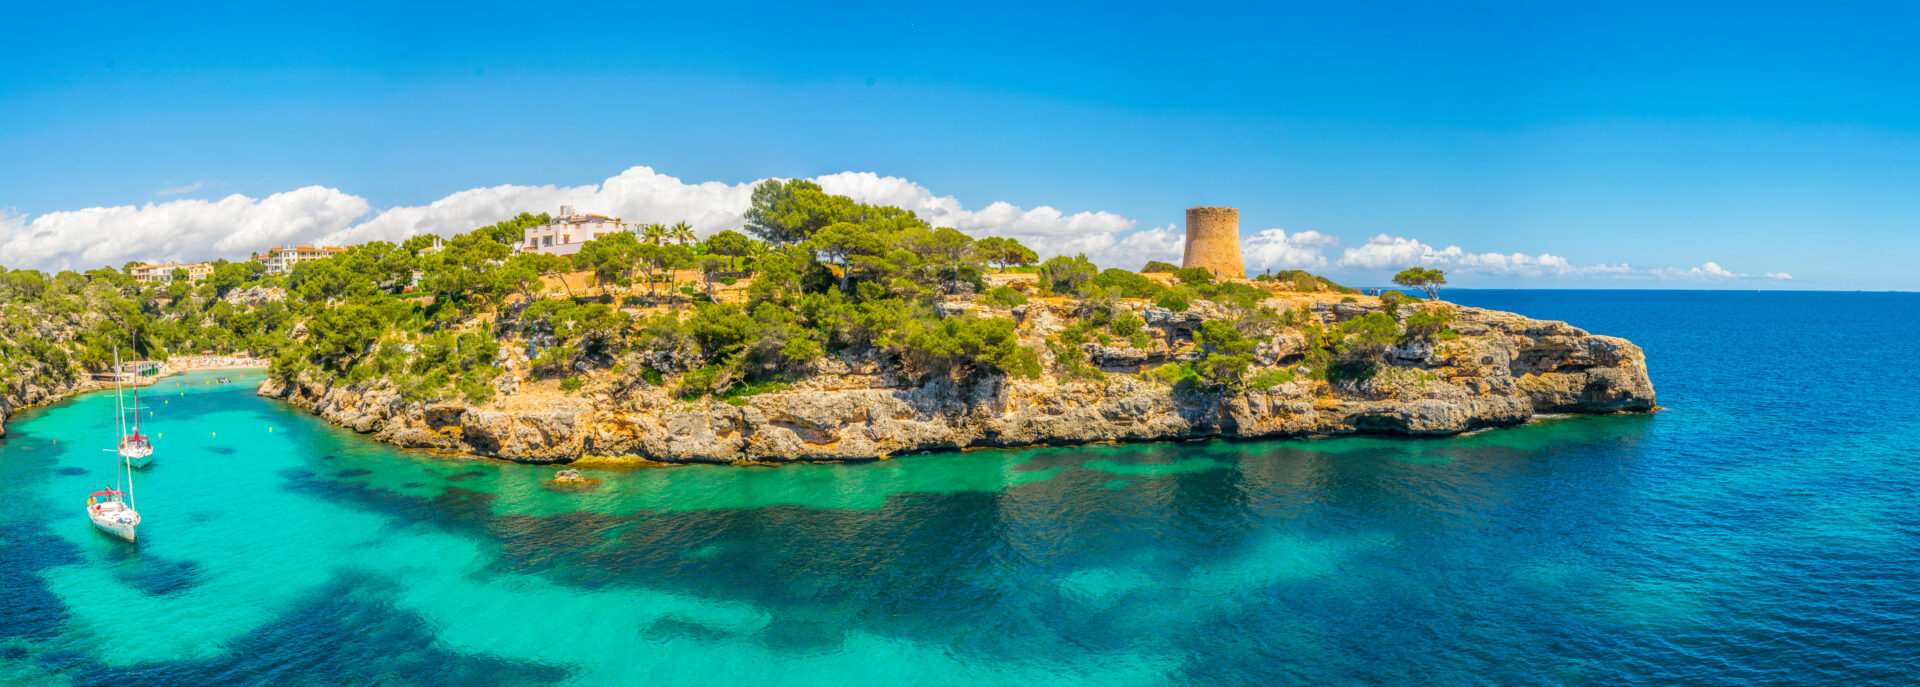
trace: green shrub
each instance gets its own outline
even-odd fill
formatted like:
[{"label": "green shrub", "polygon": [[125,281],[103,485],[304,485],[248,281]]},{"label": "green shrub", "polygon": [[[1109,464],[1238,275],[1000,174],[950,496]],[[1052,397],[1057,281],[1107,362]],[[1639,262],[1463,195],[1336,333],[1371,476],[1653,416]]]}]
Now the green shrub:
[{"label": "green shrub", "polygon": [[691,370],[680,377],[677,392],[684,399],[694,399],[724,389],[732,384],[733,372],[728,365],[716,363]]},{"label": "green shrub", "polygon": [[[1449,306],[1441,305],[1427,306],[1404,317],[1406,329],[1406,339],[1409,341],[1438,339],[1443,333],[1452,332],[1446,327],[1454,318],[1454,311]],[[1458,334],[1453,332],[1453,338],[1457,338]]]},{"label": "green shrub", "polygon": [[1095,277],[1092,283],[1105,289],[1111,295],[1127,298],[1150,298],[1165,290],[1165,287],[1142,275],[1116,268],[1108,268]]},{"label": "green shrub", "polygon": [[717,395],[720,400],[734,406],[746,406],[746,397],[768,393],[776,393],[791,388],[791,383],[775,380],[763,380],[754,382],[736,385]]},{"label": "green shrub", "polygon": [[1223,282],[1217,284],[1203,285],[1196,289],[1201,296],[1216,302],[1232,304],[1250,309],[1272,294],[1263,289],[1236,282]]},{"label": "green shrub", "polygon": [[1379,298],[1384,310],[1392,317],[1398,320],[1400,317],[1399,310],[1400,306],[1405,302],[1405,293],[1395,290],[1390,290],[1381,294]]},{"label": "green shrub", "polygon": [[1270,391],[1281,385],[1289,383],[1296,379],[1293,369],[1269,369],[1255,374],[1248,381],[1248,386],[1253,389],[1264,391]]},{"label": "green shrub", "polygon": [[1188,301],[1180,295],[1172,291],[1167,291],[1156,297],[1154,304],[1161,308],[1175,312],[1183,312],[1189,309],[1190,305]]},{"label": "green shrub", "polygon": [[983,303],[1000,307],[1013,307],[1029,303],[1028,297],[1017,290],[1006,286],[1001,286],[993,289],[984,294],[981,299]]},{"label": "green shrub", "polygon": [[1057,256],[1046,261],[1039,267],[1040,282],[1054,293],[1061,294],[1075,294],[1080,286],[1089,282],[1095,277],[1097,270],[1094,264],[1083,255],[1078,255],[1073,257]]},{"label": "green shrub", "polygon": [[576,375],[563,378],[559,384],[560,389],[568,393],[575,392],[582,388],[583,383],[580,377]]},{"label": "green shrub", "polygon": [[1164,261],[1150,261],[1139,271],[1142,273],[1172,273],[1180,269],[1178,266],[1165,262]]},{"label": "green shrub", "polygon": [[1180,268],[1173,273],[1176,278],[1185,284],[1196,285],[1209,284],[1215,282],[1215,276],[1209,269],[1198,267]]},{"label": "green shrub", "polygon": [[1345,345],[1358,350],[1374,351],[1393,343],[1400,333],[1398,324],[1389,316],[1382,312],[1370,312],[1337,325],[1344,337]]},{"label": "green shrub", "polygon": [[1201,379],[1199,374],[1192,363],[1168,363],[1143,373],[1144,378],[1165,384],[1178,390],[1187,391],[1197,389],[1201,384]]}]

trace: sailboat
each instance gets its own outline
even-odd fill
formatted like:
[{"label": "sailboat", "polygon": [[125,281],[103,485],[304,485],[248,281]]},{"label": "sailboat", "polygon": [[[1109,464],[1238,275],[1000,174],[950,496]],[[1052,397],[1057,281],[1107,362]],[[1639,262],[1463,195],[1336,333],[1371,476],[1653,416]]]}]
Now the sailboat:
[{"label": "sailboat", "polygon": [[[94,526],[102,531],[130,542],[136,541],[136,529],[140,522],[140,514],[133,508],[132,495],[132,470],[127,459],[117,455],[115,461],[115,486],[88,494],[87,513]],[[116,431],[121,437],[123,447],[126,442],[124,409],[121,405],[119,367],[118,355],[116,350],[115,361],[116,404]],[[120,488],[124,483],[125,491]]]},{"label": "sailboat", "polygon": [[[140,433],[139,424],[140,413],[138,403],[139,385],[135,384],[133,391],[132,413],[134,418],[132,435],[122,435],[117,451],[129,467],[137,469],[147,467],[152,461],[153,448],[149,440]],[[116,383],[119,375],[116,371]]]}]

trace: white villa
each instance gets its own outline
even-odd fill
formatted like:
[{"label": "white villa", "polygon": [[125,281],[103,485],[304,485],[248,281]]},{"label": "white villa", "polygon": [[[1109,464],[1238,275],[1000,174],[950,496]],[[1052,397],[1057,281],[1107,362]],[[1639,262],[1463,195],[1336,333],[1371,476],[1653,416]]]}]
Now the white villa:
[{"label": "white villa", "polygon": [[139,265],[131,268],[127,271],[137,282],[144,283],[168,282],[172,280],[172,270],[177,269],[187,270],[189,281],[197,283],[211,274],[213,269],[212,265],[205,263],[186,264],[167,262],[168,263]]},{"label": "white villa", "polygon": [[535,252],[569,256],[578,253],[584,243],[624,229],[625,225],[620,218],[610,218],[602,215],[578,214],[572,206],[562,206],[559,215],[552,218],[550,223],[524,229],[519,251],[529,253]]},{"label": "white villa", "polygon": [[345,251],[342,247],[323,247],[306,246],[284,247],[277,246],[253,258],[265,265],[268,274],[289,274],[296,264],[327,258]]}]

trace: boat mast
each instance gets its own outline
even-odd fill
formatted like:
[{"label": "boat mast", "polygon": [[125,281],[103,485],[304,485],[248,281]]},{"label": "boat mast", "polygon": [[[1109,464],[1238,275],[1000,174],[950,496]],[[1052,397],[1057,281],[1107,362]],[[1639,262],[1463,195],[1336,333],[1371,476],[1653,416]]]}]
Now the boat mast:
[{"label": "boat mast", "polygon": [[120,451],[126,439],[125,428],[125,408],[123,402],[122,368],[116,345],[114,360],[115,364],[113,374],[116,390],[116,431],[119,435],[114,451],[116,466],[116,480],[115,489],[119,490],[124,482],[125,488],[124,502],[128,508],[132,508],[132,499],[131,470],[130,462]]}]

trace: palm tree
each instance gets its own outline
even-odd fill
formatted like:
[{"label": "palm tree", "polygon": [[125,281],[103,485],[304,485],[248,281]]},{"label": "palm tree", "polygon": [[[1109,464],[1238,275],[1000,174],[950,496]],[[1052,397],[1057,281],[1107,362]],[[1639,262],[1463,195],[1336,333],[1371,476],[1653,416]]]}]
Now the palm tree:
[{"label": "palm tree", "polygon": [[681,245],[685,245],[698,240],[691,225],[683,220],[666,229],[666,236],[676,241]]},{"label": "palm tree", "polygon": [[647,242],[657,246],[662,244],[663,240],[668,237],[668,229],[664,225],[658,224],[645,224],[641,226],[641,237]]},{"label": "palm tree", "polygon": [[754,272],[762,258],[763,258],[771,252],[767,244],[761,241],[754,241],[748,244],[748,254],[745,256],[746,260],[746,270],[750,273]]}]

